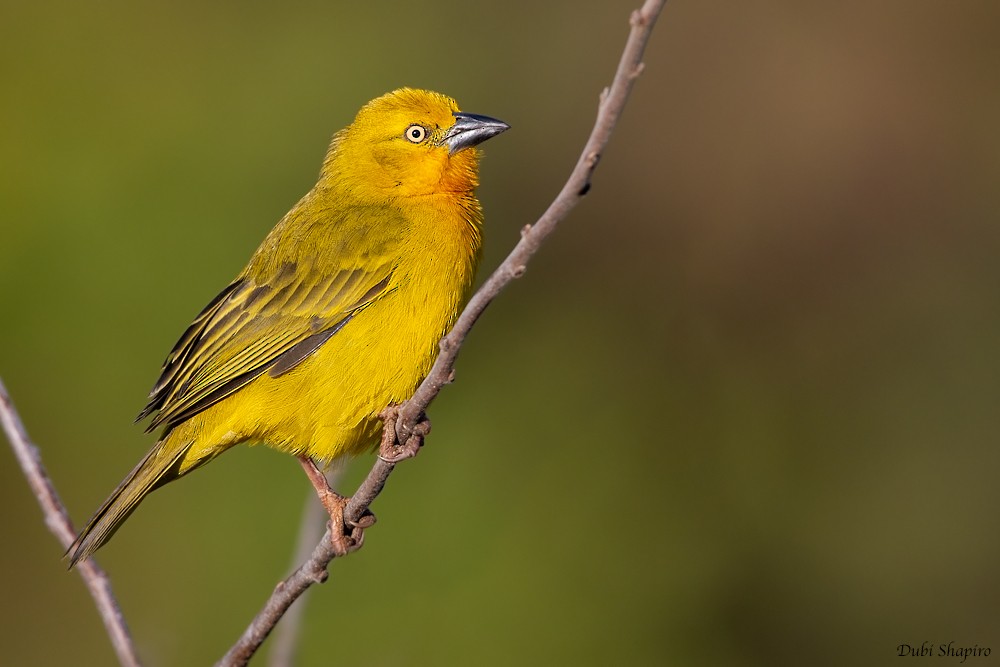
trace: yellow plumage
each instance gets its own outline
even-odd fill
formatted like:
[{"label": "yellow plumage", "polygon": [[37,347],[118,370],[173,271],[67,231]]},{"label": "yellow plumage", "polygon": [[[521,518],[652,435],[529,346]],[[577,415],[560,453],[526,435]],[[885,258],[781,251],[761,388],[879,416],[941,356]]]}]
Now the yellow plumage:
[{"label": "yellow plumage", "polygon": [[231,446],[243,442],[260,443],[321,462],[364,451],[378,443],[380,411],[409,397],[429,370],[437,354],[437,343],[454,321],[469,292],[480,256],[482,212],[473,192],[478,183],[478,143],[506,129],[500,121],[460,112],[452,99],[426,90],[400,89],[368,103],[349,127],[335,135],[317,183],[268,235],[239,276],[196,319],[175,346],[140,418],[155,413],[149,429],[166,426],[161,439],[97,512],[68,553],[73,564],[103,545],[149,491],[206,463]]}]

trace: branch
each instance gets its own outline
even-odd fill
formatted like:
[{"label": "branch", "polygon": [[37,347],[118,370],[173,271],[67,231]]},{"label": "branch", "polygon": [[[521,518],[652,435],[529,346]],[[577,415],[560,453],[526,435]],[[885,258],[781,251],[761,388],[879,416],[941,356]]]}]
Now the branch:
[{"label": "branch", "polygon": [[[269,655],[269,667],[291,667],[296,663],[295,659],[305,607],[306,598],[304,594],[290,609],[277,629]],[[317,495],[310,490],[303,510],[295,552],[292,558],[293,567],[309,556],[315,543],[320,539],[323,531],[324,520],[328,516]],[[326,473],[328,485],[335,488],[343,470],[341,465]]]},{"label": "branch", "polygon": [[[589,189],[591,177],[618,121],[635,81],[643,69],[642,56],[654,25],[667,0],[646,0],[641,9],[634,11],[630,18],[631,30],[611,86],[601,93],[596,121],[578,161],[562,190],[535,224],[526,226],[517,245],[470,300],[451,330],[441,341],[439,354],[430,372],[411,398],[401,405],[396,420],[386,420],[385,430],[394,428],[397,442],[405,444],[413,434],[415,425],[441,389],[453,379],[455,361],[461,346],[472,327],[489,304],[510,282],[524,274],[529,261],[556,227],[582,199]],[[240,638],[215,667],[238,667],[246,664],[292,604],[311,584],[324,582],[328,576],[327,568],[334,556],[328,530],[307,561],[285,580],[279,583],[262,610],[258,613]],[[358,521],[381,490],[396,464],[377,458],[372,469],[345,509],[345,522]]]},{"label": "branch", "polygon": [[589,138],[571,175],[556,198],[534,225],[527,225],[522,230],[521,239],[512,251],[471,299],[452,329],[440,343],[441,351],[429,374],[410,400],[402,405],[396,427],[400,442],[405,442],[418,418],[443,387],[453,379],[454,364],[461,346],[472,327],[489,304],[511,282],[525,273],[528,262],[555,228],[583,198],[590,188],[590,179],[617,123],[635,81],[643,69],[642,56],[656,20],[666,0],[646,0],[642,8],[633,12],[630,19],[631,31],[611,86],[601,93],[597,117]]},{"label": "branch", "polygon": [[[335,556],[332,545],[330,529],[328,527],[322,538],[305,563],[284,581],[278,583],[262,610],[258,613],[240,638],[217,663],[215,667],[233,667],[246,665],[290,607],[311,585],[325,582],[328,577],[327,567]],[[347,523],[358,521],[380,492],[395,465],[377,458],[375,465],[345,508],[344,518]]]},{"label": "branch", "polygon": [[[41,461],[40,451],[30,440],[22,422],[4,385],[0,380],[0,421],[16,457],[42,510],[47,527],[56,537],[64,549],[68,549],[76,535],[67,511],[60,499]],[[128,629],[111,587],[110,581],[103,569],[91,558],[78,564],[77,569],[95,602],[120,663],[126,667],[140,667],[141,663],[138,658]]]}]

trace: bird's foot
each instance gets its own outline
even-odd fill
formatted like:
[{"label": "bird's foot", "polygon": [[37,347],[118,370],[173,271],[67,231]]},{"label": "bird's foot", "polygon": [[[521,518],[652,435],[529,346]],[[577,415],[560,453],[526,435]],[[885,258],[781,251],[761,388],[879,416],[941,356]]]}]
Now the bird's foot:
[{"label": "bird's foot", "polygon": [[364,541],[364,530],[374,524],[376,520],[375,515],[367,510],[357,522],[349,522],[345,520],[344,511],[350,499],[330,489],[329,493],[320,499],[330,517],[329,523],[332,547],[337,558],[362,548]]},{"label": "bird's foot", "polygon": [[399,443],[395,426],[398,419],[399,411],[398,406],[390,406],[384,410],[379,415],[384,424],[378,457],[387,463],[394,464],[412,457],[416,456],[423,444],[424,439],[431,429],[431,423],[425,414],[422,414],[404,443]]},{"label": "bird's foot", "polygon": [[345,509],[350,499],[338,493],[330,487],[326,477],[318,468],[311,458],[303,456],[298,458],[315,490],[320,501],[330,517],[329,523],[332,547],[336,556],[341,557],[353,551],[360,549],[364,541],[364,530],[375,523],[377,517],[367,509],[359,520],[349,522],[345,520]]}]

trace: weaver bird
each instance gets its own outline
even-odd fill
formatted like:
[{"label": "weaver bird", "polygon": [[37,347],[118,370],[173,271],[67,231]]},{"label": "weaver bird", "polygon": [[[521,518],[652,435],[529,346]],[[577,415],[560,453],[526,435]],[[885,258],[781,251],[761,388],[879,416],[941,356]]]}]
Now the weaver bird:
[{"label": "weaver bird", "polygon": [[[334,136],[315,186],[276,224],[236,279],[203,309],[173,347],[137,421],[153,414],[147,432],[164,426],[161,438],[100,507],[68,551],[71,566],[103,545],[151,491],[196,469],[238,443],[261,443],[298,457],[331,517],[334,549],[340,555],[361,544],[360,526],[346,532],[342,515],[347,499],[331,490],[317,467],[343,455],[358,454],[379,445],[380,412],[409,398],[436,358],[439,340],[453,324],[470,291],[481,252],[482,210],[476,196],[480,143],[508,129],[508,125],[494,118],[461,112],[454,100],[436,92],[403,88],[373,100],[361,109],[352,124]],[[392,442],[383,444],[383,457],[401,456]]]}]

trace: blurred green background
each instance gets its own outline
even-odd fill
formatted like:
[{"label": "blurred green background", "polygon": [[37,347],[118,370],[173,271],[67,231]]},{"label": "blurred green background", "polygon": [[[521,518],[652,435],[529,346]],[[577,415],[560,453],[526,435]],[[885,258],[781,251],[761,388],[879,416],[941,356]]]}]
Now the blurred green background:
[{"label": "blurred green background", "polygon": [[[519,281],[488,310],[459,359],[458,379],[431,408],[435,431],[420,459],[401,466],[374,508],[380,519],[362,552],[333,565],[331,579],[310,598],[300,664],[443,665],[579,664],[895,665],[897,644],[925,642],[988,646],[1000,656],[999,483],[1000,295],[1000,4],[993,2],[686,2],[670,1],[647,51],[646,68],[587,197]],[[624,43],[632,2],[64,3],[41,0],[0,7],[0,373],[76,522],[83,522],[153,442],[132,423],[170,346],[202,306],[235,275],[269,228],[312,185],[330,136],[368,100],[403,84],[442,90],[467,109],[505,119],[514,129],[487,145],[480,195],[488,214],[486,270],[493,267],[554,196],[574,163]],[[307,484],[294,460],[262,448],[238,448],[220,462],[154,494],[98,558],[109,570],[142,654],[151,666],[209,664],[223,654],[288,569]],[[112,664],[114,657],[83,584],[66,567],[10,454],[0,452],[4,593],[0,600],[0,663],[12,665]],[[352,465],[343,487],[351,491],[371,461]]]}]

